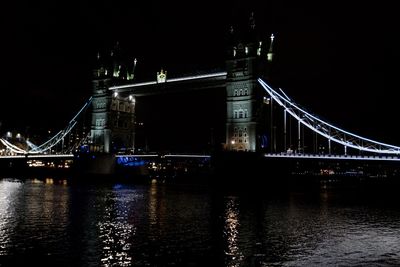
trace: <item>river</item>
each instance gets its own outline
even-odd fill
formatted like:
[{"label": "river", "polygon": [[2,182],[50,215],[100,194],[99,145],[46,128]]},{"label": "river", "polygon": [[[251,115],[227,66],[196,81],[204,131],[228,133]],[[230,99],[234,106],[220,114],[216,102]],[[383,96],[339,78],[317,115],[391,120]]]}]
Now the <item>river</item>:
[{"label": "river", "polygon": [[337,266],[400,266],[400,203],[394,194],[378,194],[352,189],[320,188],[316,190],[292,189],[276,191],[259,189],[254,191],[217,190],[207,187],[193,185],[106,183],[70,183],[66,180],[2,178],[0,182],[0,266],[94,266]]}]

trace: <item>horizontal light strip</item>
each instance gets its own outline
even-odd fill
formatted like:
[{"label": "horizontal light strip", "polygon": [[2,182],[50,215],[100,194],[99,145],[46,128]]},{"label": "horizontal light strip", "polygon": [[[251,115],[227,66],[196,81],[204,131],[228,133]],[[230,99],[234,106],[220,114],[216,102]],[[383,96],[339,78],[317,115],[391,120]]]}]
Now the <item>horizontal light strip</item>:
[{"label": "horizontal light strip", "polygon": [[[210,78],[226,76],[227,74],[227,72],[221,72],[217,73],[207,74],[201,75],[191,76],[176,78],[171,79],[167,79],[166,83],[176,82],[183,81],[193,80],[198,79]],[[139,87],[144,86],[157,84],[157,82],[156,81],[152,81],[150,82],[145,82],[132,84],[117,86],[110,87],[109,90],[125,89],[126,88]]]},{"label": "horizontal light strip", "polygon": [[156,157],[160,156],[157,154],[140,154],[136,155],[132,154],[134,155],[116,155],[115,157],[119,158],[120,157]]},{"label": "horizontal light strip", "polygon": [[167,154],[169,155],[165,155],[165,157],[180,157],[195,158],[209,158],[212,156],[208,155],[193,155],[185,154],[187,155],[183,154]]},{"label": "horizontal light strip", "polygon": [[64,155],[60,154],[50,155],[52,154],[46,155],[34,155],[26,154],[24,155],[6,156],[0,156],[0,159],[10,159],[27,158],[47,158],[51,159],[52,158],[74,158],[74,155],[72,154],[66,154]]},{"label": "horizontal light strip", "polygon": [[295,154],[265,154],[264,157],[269,158],[284,158],[291,159],[289,158],[304,159],[322,159],[337,160],[335,159],[342,160],[370,160],[391,161],[400,161],[399,157],[366,156],[335,155],[323,155],[303,154],[299,154],[293,153]]}]

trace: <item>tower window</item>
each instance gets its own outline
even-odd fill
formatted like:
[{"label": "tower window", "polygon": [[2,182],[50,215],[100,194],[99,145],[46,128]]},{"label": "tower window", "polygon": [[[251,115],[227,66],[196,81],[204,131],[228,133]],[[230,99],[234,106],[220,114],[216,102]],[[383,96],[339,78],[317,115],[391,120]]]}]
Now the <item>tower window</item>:
[{"label": "tower window", "polygon": [[105,119],[96,119],[96,124],[95,122],[96,126],[99,126],[97,127],[101,126],[100,127],[106,125],[105,124]]},{"label": "tower window", "polygon": [[112,110],[116,110],[116,108],[117,104],[115,100],[112,100],[111,107]]},{"label": "tower window", "polygon": [[236,110],[234,110],[234,118],[238,118],[239,116],[238,115],[238,111]]},{"label": "tower window", "polygon": [[234,96],[238,96],[238,90],[234,90]]},{"label": "tower window", "polygon": [[245,89],[244,91],[244,95],[248,95],[248,89]]},{"label": "tower window", "polygon": [[124,111],[124,103],[121,102],[119,105],[119,111]]}]

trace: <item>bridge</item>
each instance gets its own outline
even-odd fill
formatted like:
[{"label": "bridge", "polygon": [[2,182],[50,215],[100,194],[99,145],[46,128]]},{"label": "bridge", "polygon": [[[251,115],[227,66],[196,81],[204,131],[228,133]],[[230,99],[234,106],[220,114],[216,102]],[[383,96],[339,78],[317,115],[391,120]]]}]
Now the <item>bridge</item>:
[{"label": "bridge", "polygon": [[[369,139],[350,132],[335,126],[318,118],[318,116],[311,114],[300,107],[281,89],[275,90],[262,79],[258,79],[258,82],[267,94],[268,98],[264,96],[263,99],[265,105],[278,105],[282,109],[284,121],[283,122],[283,150],[280,152],[271,152],[265,153],[265,157],[286,158],[321,159],[362,160],[399,161],[400,147]],[[19,158],[73,158],[72,149],[77,150],[79,145],[88,145],[91,141],[90,135],[82,138],[71,147],[65,148],[59,151],[51,150],[64,141],[76,125],[82,112],[90,106],[92,99],[91,97],[70,121],[64,129],[58,132],[48,140],[39,145],[35,145],[26,139],[26,149],[22,148],[14,144],[5,137],[0,138],[0,142],[5,148],[0,158],[6,159]],[[303,145],[302,140],[304,133],[302,126],[308,128],[312,133],[317,134],[320,138],[319,143],[327,142],[327,153],[304,153],[302,147]],[[288,115],[293,118],[297,127],[297,147],[296,151],[288,149],[289,145],[287,142],[288,136]],[[226,73],[216,73],[197,77],[193,77],[177,79],[173,80],[166,84],[174,90],[184,90],[185,87],[174,86],[173,82],[177,81],[181,82],[193,80],[197,80],[215,78],[220,82],[220,78],[227,75]],[[123,93],[125,90],[132,94],[132,89],[139,88],[139,92],[133,92],[142,95],[149,93],[144,91],[144,85],[155,85],[158,83],[141,83],[122,86],[116,86],[109,88],[113,95],[114,91],[122,89],[119,93]],[[210,155],[182,154],[178,154],[170,155],[166,154],[165,157],[210,157]],[[130,155],[125,152],[125,155],[117,154],[116,158],[129,156],[136,157],[160,157],[160,154],[156,154],[142,155],[144,154]],[[343,153],[332,153],[333,142],[341,146]],[[155,87],[151,89],[150,94],[156,94],[160,87]],[[199,86],[194,88],[194,90],[204,89]],[[166,90],[164,85],[161,90]],[[352,148],[352,153],[348,150]],[[361,153],[367,153],[363,156]]]},{"label": "bridge", "polygon": [[[162,70],[156,74],[153,81],[139,82],[135,80],[136,59],[132,62],[125,63],[118,54],[119,48],[114,48],[110,58],[97,57],[97,63],[93,70],[93,81],[92,96],[73,117],[64,128],[40,144],[36,144],[30,140],[4,132],[0,139],[0,159],[8,160],[20,158],[30,159],[73,158],[77,154],[115,155],[115,161],[121,161],[136,158],[166,157],[173,158],[196,158],[209,159],[212,151],[182,151],[178,154],[156,151],[156,154],[148,155],[141,150],[137,140],[140,123],[137,118],[136,107],[143,98],[156,95],[166,96],[172,94],[193,94],[204,90],[212,99],[218,91],[219,103],[223,108],[225,120],[220,122],[218,127],[223,130],[225,136],[219,136],[223,143],[219,150],[242,153],[260,153],[264,158],[314,160],[367,161],[394,162],[400,161],[400,147],[367,138],[340,128],[307,111],[282,90],[271,85],[271,71],[274,61],[274,34],[268,40],[260,39],[252,26],[245,38],[231,38],[227,45],[225,70],[181,77],[169,78],[166,71]],[[85,122],[85,115],[90,107],[90,125],[84,126],[91,131],[78,130]]]}]

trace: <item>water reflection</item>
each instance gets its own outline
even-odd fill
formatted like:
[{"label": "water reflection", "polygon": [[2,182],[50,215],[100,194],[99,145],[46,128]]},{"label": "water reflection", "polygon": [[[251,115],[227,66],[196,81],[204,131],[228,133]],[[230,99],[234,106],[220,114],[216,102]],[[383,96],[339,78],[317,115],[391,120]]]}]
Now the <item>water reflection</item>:
[{"label": "water reflection", "polygon": [[21,265],[26,262],[33,264],[39,263],[42,256],[48,259],[54,259],[54,265],[60,265],[65,259],[66,255],[59,252],[68,248],[68,243],[66,233],[66,228],[68,224],[69,202],[69,197],[68,188],[64,187],[60,187],[53,184],[47,186],[43,181],[33,180],[28,180],[6,179],[0,181],[0,255],[7,255],[10,260],[9,266]]},{"label": "water reflection", "polygon": [[101,262],[102,266],[132,266],[132,258],[128,253],[132,245],[130,239],[135,233],[135,226],[129,222],[129,212],[132,205],[129,205],[129,199],[127,199],[124,186],[120,185],[115,185],[112,191],[106,195],[104,211],[102,220],[98,224],[99,232],[99,236],[102,243],[102,255]]},{"label": "water reflection", "polygon": [[239,221],[239,214],[238,199],[235,197],[229,197],[225,200],[224,223],[224,230],[223,235],[226,242],[225,254],[225,258],[226,266],[231,267],[241,266],[244,257],[238,243],[240,222]]},{"label": "water reflection", "polygon": [[[228,196],[196,189],[153,184],[148,186],[98,184],[90,185],[65,184],[56,179],[48,183],[43,180],[0,180],[0,266],[14,266],[41,265],[45,262],[50,266],[222,266],[226,267],[249,266],[400,266],[400,209],[397,200],[380,204],[373,199],[365,199],[353,194],[349,196],[327,190],[320,190],[314,193],[301,193],[293,192],[277,196],[232,194]],[[10,264],[4,265],[4,258],[11,260]]]},{"label": "water reflection", "polygon": [[149,191],[149,202],[148,206],[149,214],[149,221],[150,225],[154,225],[157,224],[158,219],[157,212],[158,201],[157,196],[157,191],[158,187],[156,183],[154,182],[152,183],[151,183]]},{"label": "water reflection", "polygon": [[22,187],[22,183],[18,181],[0,180],[0,255],[7,255],[7,250],[10,245],[11,239],[12,233],[13,235],[16,219],[16,210],[15,206],[18,205],[18,201],[17,197]]}]

